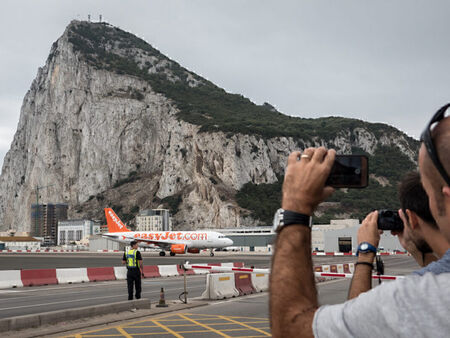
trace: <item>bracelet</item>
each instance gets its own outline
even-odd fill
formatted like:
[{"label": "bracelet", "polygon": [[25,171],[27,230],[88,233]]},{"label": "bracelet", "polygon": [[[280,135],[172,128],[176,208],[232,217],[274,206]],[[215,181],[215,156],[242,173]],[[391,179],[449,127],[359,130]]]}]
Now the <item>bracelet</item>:
[{"label": "bracelet", "polygon": [[365,265],[370,266],[372,270],[374,269],[374,265],[372,263],[366,262],[356,262],[355,265],[356,267],[358,264],[362,264]]}]

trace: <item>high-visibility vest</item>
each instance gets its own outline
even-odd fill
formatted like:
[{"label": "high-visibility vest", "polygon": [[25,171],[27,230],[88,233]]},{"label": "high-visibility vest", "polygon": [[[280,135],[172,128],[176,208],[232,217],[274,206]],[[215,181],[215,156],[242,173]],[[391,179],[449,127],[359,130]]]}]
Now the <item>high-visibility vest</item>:
[{"label": "high-visibility vest", "polygon": [[133,249],[129,250],[128,250],[126,255],[127,261],[127,267],[132,268],[139,268],[139,262],[137,262],[136,258],[136,254],[137,250]]}]

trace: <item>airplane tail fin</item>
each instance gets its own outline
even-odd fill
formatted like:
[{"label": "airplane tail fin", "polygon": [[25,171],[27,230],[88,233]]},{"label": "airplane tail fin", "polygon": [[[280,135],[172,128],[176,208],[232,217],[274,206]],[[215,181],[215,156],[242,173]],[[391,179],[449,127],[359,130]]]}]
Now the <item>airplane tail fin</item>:
[{"label": "airplane tail fin", "polygon": [[107,222],[108,230],[110,232],[126,232],[130,231],[130,230],[126,228],[126,227],[120,219],[111,208],[105,208],[105,214]]}]

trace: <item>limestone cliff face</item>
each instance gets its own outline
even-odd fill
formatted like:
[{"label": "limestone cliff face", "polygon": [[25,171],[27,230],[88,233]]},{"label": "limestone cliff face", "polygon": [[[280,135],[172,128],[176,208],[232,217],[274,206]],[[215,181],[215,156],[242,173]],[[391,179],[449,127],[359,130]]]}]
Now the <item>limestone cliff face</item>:
[{"label": "limestone cliff face", "polygon": [[[69,217],[87,217],[102,218],[103,207],[119,205],[126,211],[160,206],[169,198],[178,199],[174,223],[178,228],[227,227],[257,224],[234,200],[235,193],[247,182],[260,183],[276,182],[278,173],[282,175],[289,152],[299,148],[299,140],[283,137],[264,139],[257,136],[216,132],[200,132],[199,126],[185,122],[177,117],[178,108],[170,99],[152,89],[149,83],[137,77],[96,68],[82,59],[69,40],[70,30],[81,23],[73,22],[62,36],[53,46],[45,66],[41,68],[24,99],[17,129],[11,148],[5,158],[0,179],[0,229],[14,228],[19,231],[30,231],[30,205],[36,201],[35,186],[48,186],[40,191],[40,203],[64,202],[69,204]],[[368,130],[356,128],[338,133],[331,142],[319,139],[306,141],[301,145],[334,145],[341,153],[350,153],[353,147],[358,147],[371,154],[381,145],[397,147],[413,161],[416,155],[405,137],[398,133],[378,138]],[[133,57],[141,63],[152,62],[151,72],[163,72],[176,81],[177,74],[170,74],[171,60],[137,53]],[[185,80],[189,86],[195,86],[203,80],[196,75],[186,71]],[[120,54],[120,45],[110,46]]]}]

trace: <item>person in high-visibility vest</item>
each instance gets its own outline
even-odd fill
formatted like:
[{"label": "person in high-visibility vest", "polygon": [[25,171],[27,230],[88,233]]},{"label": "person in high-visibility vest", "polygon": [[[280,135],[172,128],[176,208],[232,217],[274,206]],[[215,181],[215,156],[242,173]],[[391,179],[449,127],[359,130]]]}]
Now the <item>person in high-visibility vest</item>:
[{"label": "person in high-visibility vest", "polygon": [[127,265],[127,276],[128,296],[128,300],[133,300],[133,291],[134,287],[133,284],[135,285],[136,293],[135,292],[136,299],[141,299],[141,275],[143,275],[143,262],[141,254],[137,249],[138,245],[137,241],[133,241],[130,243],[131,249],[124,253],[122,263]]}]

